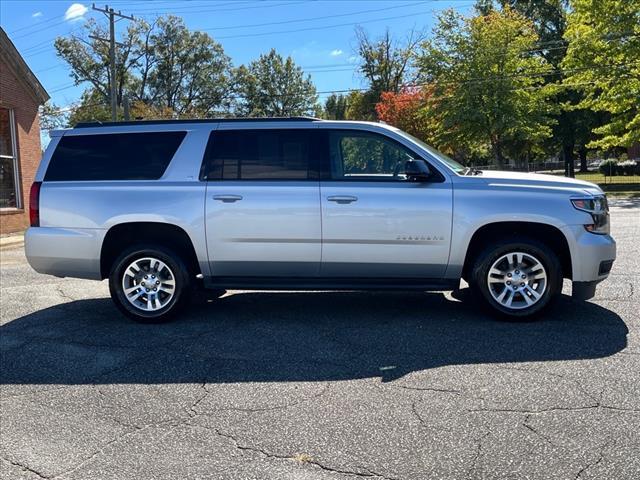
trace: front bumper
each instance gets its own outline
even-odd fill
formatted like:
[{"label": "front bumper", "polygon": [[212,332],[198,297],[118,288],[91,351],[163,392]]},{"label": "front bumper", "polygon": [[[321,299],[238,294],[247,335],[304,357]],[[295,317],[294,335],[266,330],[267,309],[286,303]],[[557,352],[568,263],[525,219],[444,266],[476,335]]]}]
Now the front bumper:
[{"label": "front bumper", "polygon": [[576,300],[588,300],[594,297],[597,285],[598,285],[599,281],[595,281],[591,282],[572,282],[572,298]]},{"label": "front bumper", "polygon": [[[587,300],[595,296],[596,286],[602,279],[594,281],[584,282],[573,281],[572,286],[572,298],[579,300]],[[599,266],[598,275],[605,278],[610,272],[613,266],[614,260],[609,260],[601,261]]]},{"label": "front bumper", "polygon": [[584,300],[591,298],[595,295],[595,291],[597,284],[608,277],[616,256],[616,241],[609,235],[600,235],[587,232],[582,225],[573,225],[562,228],[569,245],[571,256],[573,285],[572,290],[572,297],[577,299]]},{"label": "front bumper", "polygon": [[604,280],[609,274],[610,268],[602,270],[601,265],[604,262],[611,262],[615,260],[616,256],[616,241],[609,235],[604,235],[594,234],[586,231],[582,225],[571,225],[563,227],[563,232],[568,242],[571,255],[572,271],[572,280],[575,282],[588,282]]}]

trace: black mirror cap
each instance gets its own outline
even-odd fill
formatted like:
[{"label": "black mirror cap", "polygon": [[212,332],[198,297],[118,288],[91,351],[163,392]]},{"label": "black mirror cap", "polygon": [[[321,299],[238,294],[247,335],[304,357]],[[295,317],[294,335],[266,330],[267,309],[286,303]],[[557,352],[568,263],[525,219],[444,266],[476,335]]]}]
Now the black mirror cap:
[{"label": "black mirror cap", "polygon": [[422,159],[413,159],[405,162],[405,172],[407,179],[411,181],[424,182],[429,181],[432,177],[432,173],[429,167],[426,162]]}]

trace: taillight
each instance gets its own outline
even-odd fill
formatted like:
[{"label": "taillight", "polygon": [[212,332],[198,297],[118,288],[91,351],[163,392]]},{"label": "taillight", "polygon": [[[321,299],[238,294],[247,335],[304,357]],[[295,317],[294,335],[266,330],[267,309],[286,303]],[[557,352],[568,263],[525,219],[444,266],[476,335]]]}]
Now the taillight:
[{"label": "taillight", "polygon": [[30,190],[29,205],[30,225],[33,227],[39,227],[40,223],[39,210],[40,190],[41,186],[41,182],[34,182],[32,185]]}]

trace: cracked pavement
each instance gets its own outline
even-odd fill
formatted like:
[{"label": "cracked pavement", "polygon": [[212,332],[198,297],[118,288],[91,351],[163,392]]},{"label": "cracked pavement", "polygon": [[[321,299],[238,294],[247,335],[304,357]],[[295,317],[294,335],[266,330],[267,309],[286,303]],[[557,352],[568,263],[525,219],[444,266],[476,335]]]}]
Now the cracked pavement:
[{"label": "cracked pavement", "polygon": [[469,302],[467,290],[451,293],[263,292],[230,292],[219,300],[196,304],[178,321],[169,325],[139,326],[124,319],[111,304],[106,283],[36,275],[26,263],[21,248],[0,251],[0,479],[114,480],[119,479],[504,479],[637,479],[640,473],[640,204],[612,202],[612,224],[619,254],[610,278],[599,286],[596,298],[586,304],[571,301],[568,281],[563,296],[542,321],[524,324],[495,322]]}]

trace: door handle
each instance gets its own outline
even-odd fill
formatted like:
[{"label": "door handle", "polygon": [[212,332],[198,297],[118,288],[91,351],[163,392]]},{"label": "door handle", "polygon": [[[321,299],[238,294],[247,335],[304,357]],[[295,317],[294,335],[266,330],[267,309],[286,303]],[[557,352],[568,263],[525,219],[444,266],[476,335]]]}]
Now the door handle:
[{"label": "door handle", "polygon": [[342,196],[331,196],[327,197],[327,200],[330,201],[335,202],[339,204],[348,204],[357,201],[358,199],[359,198],[355,196],[346,195]]},{"label": "door handle", "polygon": [[215,200],[221,201],[224,203],[232,203],[243,199],[244,198],[240,195],[214,195],[213,198]]}]

